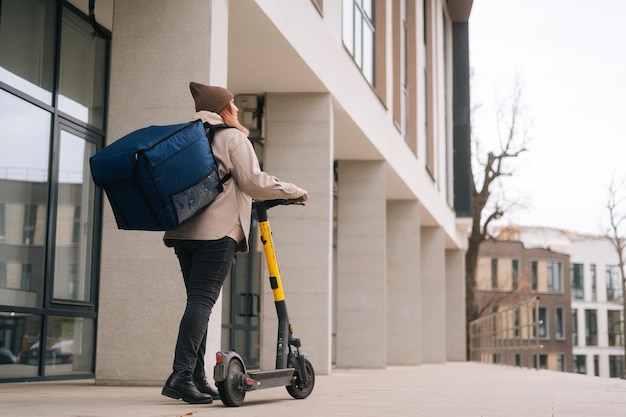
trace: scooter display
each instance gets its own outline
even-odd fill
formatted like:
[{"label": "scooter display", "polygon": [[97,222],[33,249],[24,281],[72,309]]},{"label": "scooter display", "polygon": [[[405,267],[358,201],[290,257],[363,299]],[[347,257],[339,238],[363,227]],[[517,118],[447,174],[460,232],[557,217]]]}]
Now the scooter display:
[{"label": "scooter display", "polygon": [[301,341],[293,335],[293,328],[288,317],[284,294],[269,223],[267,211],[271,208],[280,205],[288,205],[299,204],[302,200],[294,199],[278,199],[276,200],[254,201],[253,208],[258,218],[260,234],[268,269],[270,283],[273,293],[278,320],[275,369],[269,370],[247,370],[243,359],[236,351],[220,351],[216,353],[216,364],[214,368],[214,379],[220,395],[221,400],[225,406],[236,407],[242,404],[248,391],[284,386],[290,395],[296,399],[303,399],[309,396],[314,388],[315,374],[312,364],[300,351]]}]

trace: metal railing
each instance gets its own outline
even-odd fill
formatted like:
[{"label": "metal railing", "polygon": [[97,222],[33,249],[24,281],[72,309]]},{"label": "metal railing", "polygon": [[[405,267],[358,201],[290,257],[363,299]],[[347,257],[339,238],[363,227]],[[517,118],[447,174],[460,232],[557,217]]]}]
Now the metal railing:
[{"label": "metal railing", "polygon": [[541,324],[539,317],[539,297],[533,297],[524,301],[470,322],[469,328],[470,354],[470,360],[477,362],[539,368],[539,354],[542,347],[539,338],[539,328]]}]

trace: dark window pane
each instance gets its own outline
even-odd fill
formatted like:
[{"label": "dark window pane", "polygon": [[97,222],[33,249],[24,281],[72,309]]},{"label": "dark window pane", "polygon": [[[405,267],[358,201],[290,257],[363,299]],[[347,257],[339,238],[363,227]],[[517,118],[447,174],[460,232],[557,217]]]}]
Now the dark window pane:
[{"label": "dark window pane", "polygon": [[54,68],[55,12],[56,2],[49,0],[1,0],[0,5],[0,80],[48,104],[52,104],[52,95]]},{"label": "dark window pane", "polygon": [[583,264],[572,264],[571,274],[572,276],[571,280],[572,284],[572,289],[571,287],[572,294],[572,298],[575,299],[580,300],[584,299],[584,285]]},{"label": "dark window pane", "polygon": [[105,77],[106,69],[106,41],[98,37],[93,37],[93,30],[90,25],[73,14],[66,12],[63,16],[59,88],[58,106],[60,110],[82,121],[100,128],[104,128]]},{"label": "dark window pane", "polygon": [[11,378],[34,377],[38,375],[39,353],[39,349],[41,330],[41,316],[25,314],[0,312],[0,379]]},{"label": "dark window pane", "polygon": [[62,130],[59,157],[58,200],[57,207],[54,282],[53,298],[76,301],[91,301],[92,264],[94,215],[94,199],[95,187],[90,176],[90,171],[86,163],[96,150],[95,145],[72,133]]},{"label": "dark window pane", "polygon": [[75,317],[49,317],[48,322],[48,333],[45,356],[45,373],[47,376],[91,373],[93,369],[94,343],[94,319]]},{"label": "dark window pane", "polygon": [[4,91],[0,90],[0,135],[0,202],[4,207],[5,228],[4,241],[0,243],[0,259],[6,262],[6,285],[0,288],[0,304],[30,307],[40,307],[42,302],[45,256],[46,220],[48,197],[48,169],[50,126],[50,114]]}]

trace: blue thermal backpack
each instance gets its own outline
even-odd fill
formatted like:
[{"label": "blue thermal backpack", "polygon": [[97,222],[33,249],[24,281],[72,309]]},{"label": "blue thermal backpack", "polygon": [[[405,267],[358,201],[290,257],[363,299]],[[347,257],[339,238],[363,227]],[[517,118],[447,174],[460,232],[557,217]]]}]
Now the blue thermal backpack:
[{"label": "blue thermal backpack", "polygon": [[216,130],[231,127],[226,125],[212,125],[199,121],[161,126],[150,126],[134,131],[105,147],[90,158],[91,173],[95,184],[103,188],[110,203],[119,229],[132,230],[166,231],[174,228],[197,215],[208,206],[223,189],[223,184],[231,177],[230,173],[220,179],[217,163],[212,152],[211,143]]}]

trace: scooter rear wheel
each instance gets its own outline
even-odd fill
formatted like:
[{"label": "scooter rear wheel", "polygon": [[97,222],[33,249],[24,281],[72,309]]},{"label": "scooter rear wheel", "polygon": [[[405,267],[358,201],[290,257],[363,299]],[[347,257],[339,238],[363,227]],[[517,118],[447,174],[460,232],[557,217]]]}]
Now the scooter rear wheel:
[{"label": "scooter rear wheel", "polygon": [[224,381],[216,382],[217,387],[220,395],[220,399],[225,406],[232,407],[236,407],[242,404],[244,400],[246,392],[242,385],[242,378],[244,374],[244,368],[242,363],[237,359],[231,359],[228,365],[227,372],[227,376]]},{"label": "scooter rear wheel", "polygon": [[308,359],[304,359],[305,367],[304,371],[307,376],[308,374],[308,381],[304,383],[298,381],[294,381],[293,385],[286,386],[288,393],[295,399],[303,399],[308,397],[311,393],[314,387],[315,381],[315,374],[314,369],[311,363]]}]

